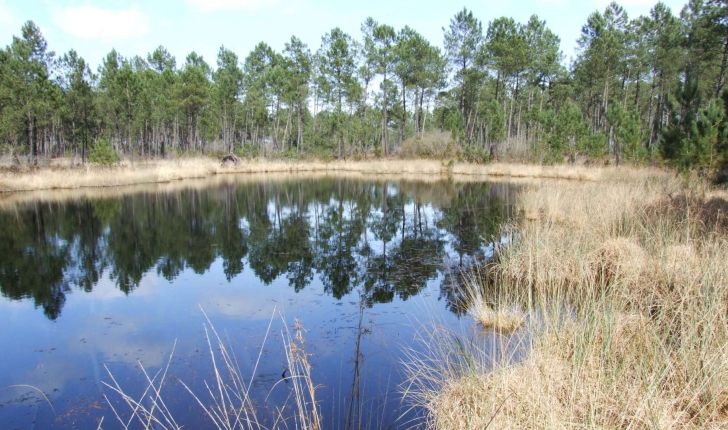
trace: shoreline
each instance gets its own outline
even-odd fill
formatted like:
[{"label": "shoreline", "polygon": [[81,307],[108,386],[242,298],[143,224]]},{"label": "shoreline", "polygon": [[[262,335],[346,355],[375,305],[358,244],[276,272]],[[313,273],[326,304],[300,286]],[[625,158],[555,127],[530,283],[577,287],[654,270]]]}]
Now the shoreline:
[{"label": "shoreline", "polygon": [[340,175],[416,177],[431,179],[435,174],[439,178],[471,179],[476,177],[480,180],[560,179],[594,182],[606,180],[620,180],[626,177],[639,177],[670,174],[669,171],[653,168],[637,168],[628,166],[610,167],[559,165],[548,166],[531,164],[512,164],[504,163],[480,164],[458,163],[447,165],[440,161],[420,159],[412,160],[389,159],[385,160],[320,162],[316,161],[270,161],[266,160],[244,161],[234,165],[225,165],[212,158],[197,157],[172,160],[152,160],[132,165],[125,163],[115,167],[87,166],[71,168],[66,159],[55,161],[55,165],[27,171],[0,173],[0,195],[46,190],[68,190],[92,188],[106,188],[168,183],[184,180],[208,178],[220,175],[279,174],[303,174],[318,173]]}]

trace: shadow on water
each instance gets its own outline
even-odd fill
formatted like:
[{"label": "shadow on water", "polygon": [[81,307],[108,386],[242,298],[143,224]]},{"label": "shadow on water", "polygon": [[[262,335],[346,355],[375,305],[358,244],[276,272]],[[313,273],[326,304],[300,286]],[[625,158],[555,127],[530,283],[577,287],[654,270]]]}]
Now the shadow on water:
[{"label": "shadow on water", "polygon": [[[449,321],[454,324],[465,314],[452,295],[451,277],[492,255],[502,225],[512,216],[517,188],[508,184],[358,180],[328,177],[314,179],[228,183],[213,187],[141,192],[113,198],[79,198],[66,201],[43,200],[19,203],[0,212],[0,311],[14,310],[2,333],[23,333],[21,347],[0,362],[9,374],[0,378],[0,386],[15,384],[36,374],[30,363],[43,363],[45,372],[78,364],[79,357],[92,355],[94,364],[117,360],[143,337],[142,353],[170,346],[178,336],[182,341],[200,331],[198,321],[189,322],[188,308],[205,299],[218,308],[223,329],[254,331],[269,303],[284,301],[288,315],[306,318],[306,326],[314,328],[306,340],[314,347],[314,378],[332,390],[322,397],[323,419],[333,428],[397,427],[397,385],[401,380],[393,364],[403,357],[396,351],[413,337],[410,318],[424,308],[411,305],[413,297],[451,311]],[[55,402],[82,395],[95,400],[99,384],[69,388],[69,380],[44,387]],[[269,388],[283,368],[278,366],[280,350],[269,351],[270,368],[259,372],[259,386]],[[67,345],[54,344],[54,358],[33,358],[33,351],[50,349],[42,344],[67,338],[84,343],[82,354]],[[183,345],[180,361],[198,373],[202,362],[192,346],[185,357]],[[144,320],[147,328],[125,334],[114,332]],[[23,417],[10,413],[11,405],[0,411],[0,423],[10,414],[16,425]],[[45,323],[36,318],[32,309],[12,305],[30,303],[45,315]],[[255,345],[254,334],[241,335],[240,345]],[[107,336],[117,340],[112,347],[91,340]],[[9,352],[11,337],[0,337],[0,347]],[[383,397],[382,404],[362,408],[373,397]],[[56,327],[63,327],[63,336],[53,336]],[[87,322],[98,316],[98,328]],[[376,420],[365,416],[376,409]]]}]

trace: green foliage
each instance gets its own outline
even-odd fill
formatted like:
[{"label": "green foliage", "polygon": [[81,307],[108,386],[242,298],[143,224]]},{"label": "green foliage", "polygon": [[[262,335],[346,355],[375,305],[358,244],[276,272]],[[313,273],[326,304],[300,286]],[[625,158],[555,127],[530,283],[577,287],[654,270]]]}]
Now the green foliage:
[{"label": "green foliage", "polygon": [[312,151],[308,152],[313,159],[319,160],[325,162],[329,162],[334,161],[335,157],[335,151],[332,149],[321,147],[315,147]]},{"label": "green foliage", "polygon": [[686,82],[680,85],[676,95],[678,107],[668,97],[670,120],[666,129],[661,136],[660,151],[662,158],[681,170],[690,169],[692,159],[696,155],[693,141],[700,101],[699,84],[692,74],[688,74]]},{"label": "green foliage", "polygon": [[482,25],[481,21],[476,18],[471,11],[464,8],[450,21],[449,27],[445,32],[445,48],[448,59],[456,72],[456,78],[460,83],[461,104],[460,109],[464,109],[464,97],[469,91],[469,87],[475,83],[471,80],[467,79],[476,60],[483,38]]},{"label": "green foliage", "polygon": [[300,154],[298,153],[294,147],[289,147],[276,154],[276,158],[284,160],[297,160],[301,158]]},{"label": "green foliage", "polygon": [[490,155],[488,151],[483,148],[476,147],[470,146],[466,146],[463,150],[460,157],[462,161],[479,164],[484,164],[490,162]]},{"label": "green foliage", "polygon": [[462,117],[458,111],[450,108],[443,107],[441,108],[437,108],[434,113],[435,121],[440,129],[450,132],[455,140],[462,140],[464,137],[463,127],[464,128]]},{"label": "green foliage", "polygon": [[[661,145],[661,154],[665,160],[682,170],[695,169],[708,172],[713,175],[723,170],[728,164],[728,116],[723,99],[711,99],[704,108],[700,109],[698,86],[697,80],[688,79],[676,94],[681,108],[671,106],[671,117],[669,126],[662,136]],[[724,99],[728,98],[728,94],[723,94]]]},{"label": "green foliage", "polygon": [[629,111],[624,117],[622,123],[618,129],[617,134],[619,141],[621,145],[620,149],[627,159],[636,162],[645,160],[649,154],[647,152],[642,139],[642,130],[640,117],[638,111]]},{"label": "green foliage", "polygon": [[603,158],[608,155],[609,149],[609,142],[606,133],[600,132],[590,133],[582,138],[580,142],[582,149],[589,157],[598,159]]},{"label": "green foliage", "polygon": [[700,111],[699,119],[692,124],[691,131],[692,138],[691,151],[691,161],[693,165],[713,171],[723,163],[726,154],[722,150],[726,143],[725,124],[726,119],[724,112],[723,101],[719,99],[712,99],[705,108]]},{"label": "green foliage", "polygon": [[577,145],[587,133],[586,127],[584,123],[581,111],[575,103],[567,103],[556,116],[553,133],[550,140],[550,148],[552,153],[557,154],[568,155],[571,161],[575,160],[578,147]]},{"label": "green foliage", "polygon": [[375,158],[382,158],[384,154],[383,152],[383,148],[381,145],[377,145],[374,149],[374,154]]},{"label": "green foliage", "polygon": [[506,115],[501,105],[494,100],[491,100],[487,108],[485,122],[486,120],[487,136],[488,140],[492,142],[500,142],[504,140],[506,136],[505,123],[506,119]]},{"label": "green foliage", "polygon": [[[240,152],[243,157],[311,156],[348,157],[387,156],[392,153],[436,154],[414,142],[431,132],[446,132],[462,148],[495,148],[523,160],[557,162],[583,155],[599,158],[609,156],[638,164],[658,154],[661,160],[683,170],[718,170],[725,166],[725,127],[718,95],[724,90],[728,55],[722,55],[728,39],[727,4],[722,0],[690,1],[679,15],[658,2],[647,15],[631,19],[616,2],[586,17],[569,70],[565,68],[558,36],[535,14],[523,23],[507,17],[495,17],[485,25],[470,9],[459,10],[444,28],[444,51],[407,25],[399,29],[367,17],[357,37],[337,27],[325,34],[314,52],[294,35],[280,53],[262,41],[246,56],[221,46],[213,67],[193,51],[181,64],[161,45],[148,55],[127,57],[113,49],[102,60],[97,75],[90,70],[88,63],[73,50],[56,58],[36,25],[29,21],[0,53],[0,145],[9,145],[36,161],[39,155],[56,156],[66,151],[84,156],[100,134],[129,158],[210,152],[211,147]],[[460,157],[484,160],[475,150],[465,150]],[[42,138],[53,135],[52,145],[38,145]]]},{"label": "green foliage", "polygon": [[607,119],[611,127],[612,132],[615,137],[614,143],[615,147],[614,151],[624,155],[625,159],[635,162],[643,161],[648,155],[642,140],[642,126],[639,114],[636,110],[627,111],[618,103],[611,104],[607,113]]},{"label": "green foliage", "polygon": [[101,138],[96,141],[96,142],[91,149],[89,159],[93,163],[108,167],[118,162],[119,160],[118,154],[115,152],[108,140]]},{"label": "green foliage", "polygon": [[234,154],[240,158],[245,159],[249,159],[247,160],[254,159],[260,157],[260,147],[252,145],[243,145],[235,147]]}]

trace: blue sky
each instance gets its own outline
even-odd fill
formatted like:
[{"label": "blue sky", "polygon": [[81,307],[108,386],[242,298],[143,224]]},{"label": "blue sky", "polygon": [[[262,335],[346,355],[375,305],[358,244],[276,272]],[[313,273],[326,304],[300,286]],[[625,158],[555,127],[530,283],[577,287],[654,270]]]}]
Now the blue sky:
[{"label": "blue sky", "polygon": [[[567,59],[573,55],[580,29],[591,12],[604,9],[610,0],[482,0],[478,1],[382,0],[351,1],[339,0],[162,0],[133,2],[114,0],[0,0],[0,46],[9,45],[13,35],[18,35],[23,22],[31,19],[40,27],[52,50],[60,54],[74,48],[95,68],[113,47],[125,56],[145,55],[161,43],[176,56],[179,65],[192,50],[202,55],[214,67],[218,50],[222,44],[237,53],[242,61],[258,42],[265,41],[279,52],[292,35],[299,37],[313,50],[317,49],[323,34],[337,26],[359,39],[360,25],[369,15],[398,29],[409,24],[436,45],[442,47],[442,27],[448,26],[450,18],[466,6],[483,22],[484,32],[489,21],[501,16],[508,16],[525,23],[531,14],[537,14],[562,40],[562,48]],[[648,13],[656,0],[621,0],[620,4],[625,8],[631,18]],[[664,0],[677,16],[687,0]]]}]

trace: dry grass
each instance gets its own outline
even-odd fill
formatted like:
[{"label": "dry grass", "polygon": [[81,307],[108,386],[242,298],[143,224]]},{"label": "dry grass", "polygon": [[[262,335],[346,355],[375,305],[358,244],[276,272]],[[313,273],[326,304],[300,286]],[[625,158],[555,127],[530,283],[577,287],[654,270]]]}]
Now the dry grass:
[{"label": "dry grass", "polygon": [[644,168],[622,168],[574,166],[561,165],[549,166],[510,164],[491,164],[481,165],[460,163],[449,166],[440,161],[423,159],[413,160],[387,159],[383,160],[326,162],[308,161],[291,162],[256,160],[224,165],[215,159],[201,157],[172,160],[160,160],[137,162],[132,166],[127,161],[110,168],[89,165],[72,169],[67,160],[54,161],[50,167],[15,172],[3,171],[0,175],[0,193],[19,191],[114,187],[138,184],[164,183],[196,178],[207,178],[217,175],[275,173],[291,174],[298,173],[352,174],[363,175],[397,175],[421,178],[439,178],[443,175],[467,180],[476,179],[503,180],[543,178],[594,181],[612,180],[616,178],[629,179],[664,176],[665,172]]},{"label": "dry grass", "polygon": [[[288,418],[282,414],[287,405],[278,405],[276,417],[261,417],[255,401],[249,396],[253,381],[245,379],[240,370],[237,358],[214,327],[204,311],[209,328],[205,325],[205,332],[215,379],[209,383],[205,381],[207,396],[196,393],[183,382],[184,387],[204,412],[213,428],[221,430],[244,430],[283,429],[320,430],[321,418],[317,408],[317,401],[303,335],[303,327],[299,319],[295,322],[293,335],[287,329],[284,333],[286,355],[291,376],[285,379],[292,381],[293,389],[289,397],[294,401],[294,415]],[[106,368],[112,382],[103,384],[122,400],[122,405],[128,408],[126,414],[104,394],[114,416],[122,428],[164,429],[179,430],[187,427],[182,423],[178,423],[167,405],[162,393],[174,352],[174,347],[166,366],[153,375],[149,374],[141,362],[137,362],[148,384],[139,399],[129,396],[111,372]],[[256,374],[270,329],[270,323],[252,373]],[[97,428],[102,428],[103,418]]]},{"label": "dry grass", "polygon": [[465,285],[461,288],[463,304],[468,308],[468,313],[479,326],[484,330],[491,330],[503,334],[511,334],[523,326],[526,322],[527,316],[522,310],[519,304],[509,304],[503,300],[497,293],[491,294],[485,289],[479,287],[475,276],[466,276],[464,283]]},{"label": "dry grass", "polygon": [[380,175],[404,175],[439,176],[442,171],[440,163],[436,161],[420,161],[416,163],[393,160],[389,161],[335,162],[330,163],[306,161],[298,162],[285,162],[258,160],[254,161],[242,161],[236,165],[224,165],[213,158],[188,158],[175,160],[157,160],[147,163],[137,163],[133,166],[126,163],[112,167],[87,166],[75,169],[68,167],[45,168],[23,172],[7,172],[0,174],[0,192],[18,191],[70,189],[85,188],[114,187],[137,184],[163,183],[195,178],[207,178],[215,175],[277,173],[289,174],[298,173],[350,173]]},{"label": "dry grass", "polygon": [[[480,358],[477,347],[440,346],[431,349],[432,355],[410,366],[412,381],[418,388],[412,398],[427,409],[430,429],[501,428],[728,428],[728,213],[728,193],[709,189],[701,182],[629,171],[627,175],[595,182],[548,183],[530,187],[520,196],[522,215],[517,243],[501,252],[499,261],[490,266],[494,288],[499,285],[499,303],[517,303],[531,315],[538,315],[538,324],[528,323],[533,342],[523,346],[528,356],[516,365],[504,360],[495,366]],[[454,366],[452,350],[467,350],[467,366]],[[443,345],[453,344],[446,335],[436,340]]]},{"label": "dry grass", "polygon": [[492,305],[488,304],[484,301],[477,301],[469,310],[470,315],[474,318],[477,323],[485,329],[492,329],[502,333],[512,333],[523,325],[526,318],[523,312],[517,309],[510,307],[500,308],[496,308]]},{"label": "dry grass", "polygon": [[453,169],[454,175],[466,175],[487,176],[493,178],[506,178],[510,179],[527,178],[550,179],[560,179],[584,181],[632,181],[667,177],[669,173],[663,170],[653,168],[624,166],[620,167],[599,167],[563,164],[558,165],[516,164],[502,163],[492,163],[483,165],[475,164],[456,164]]}]

